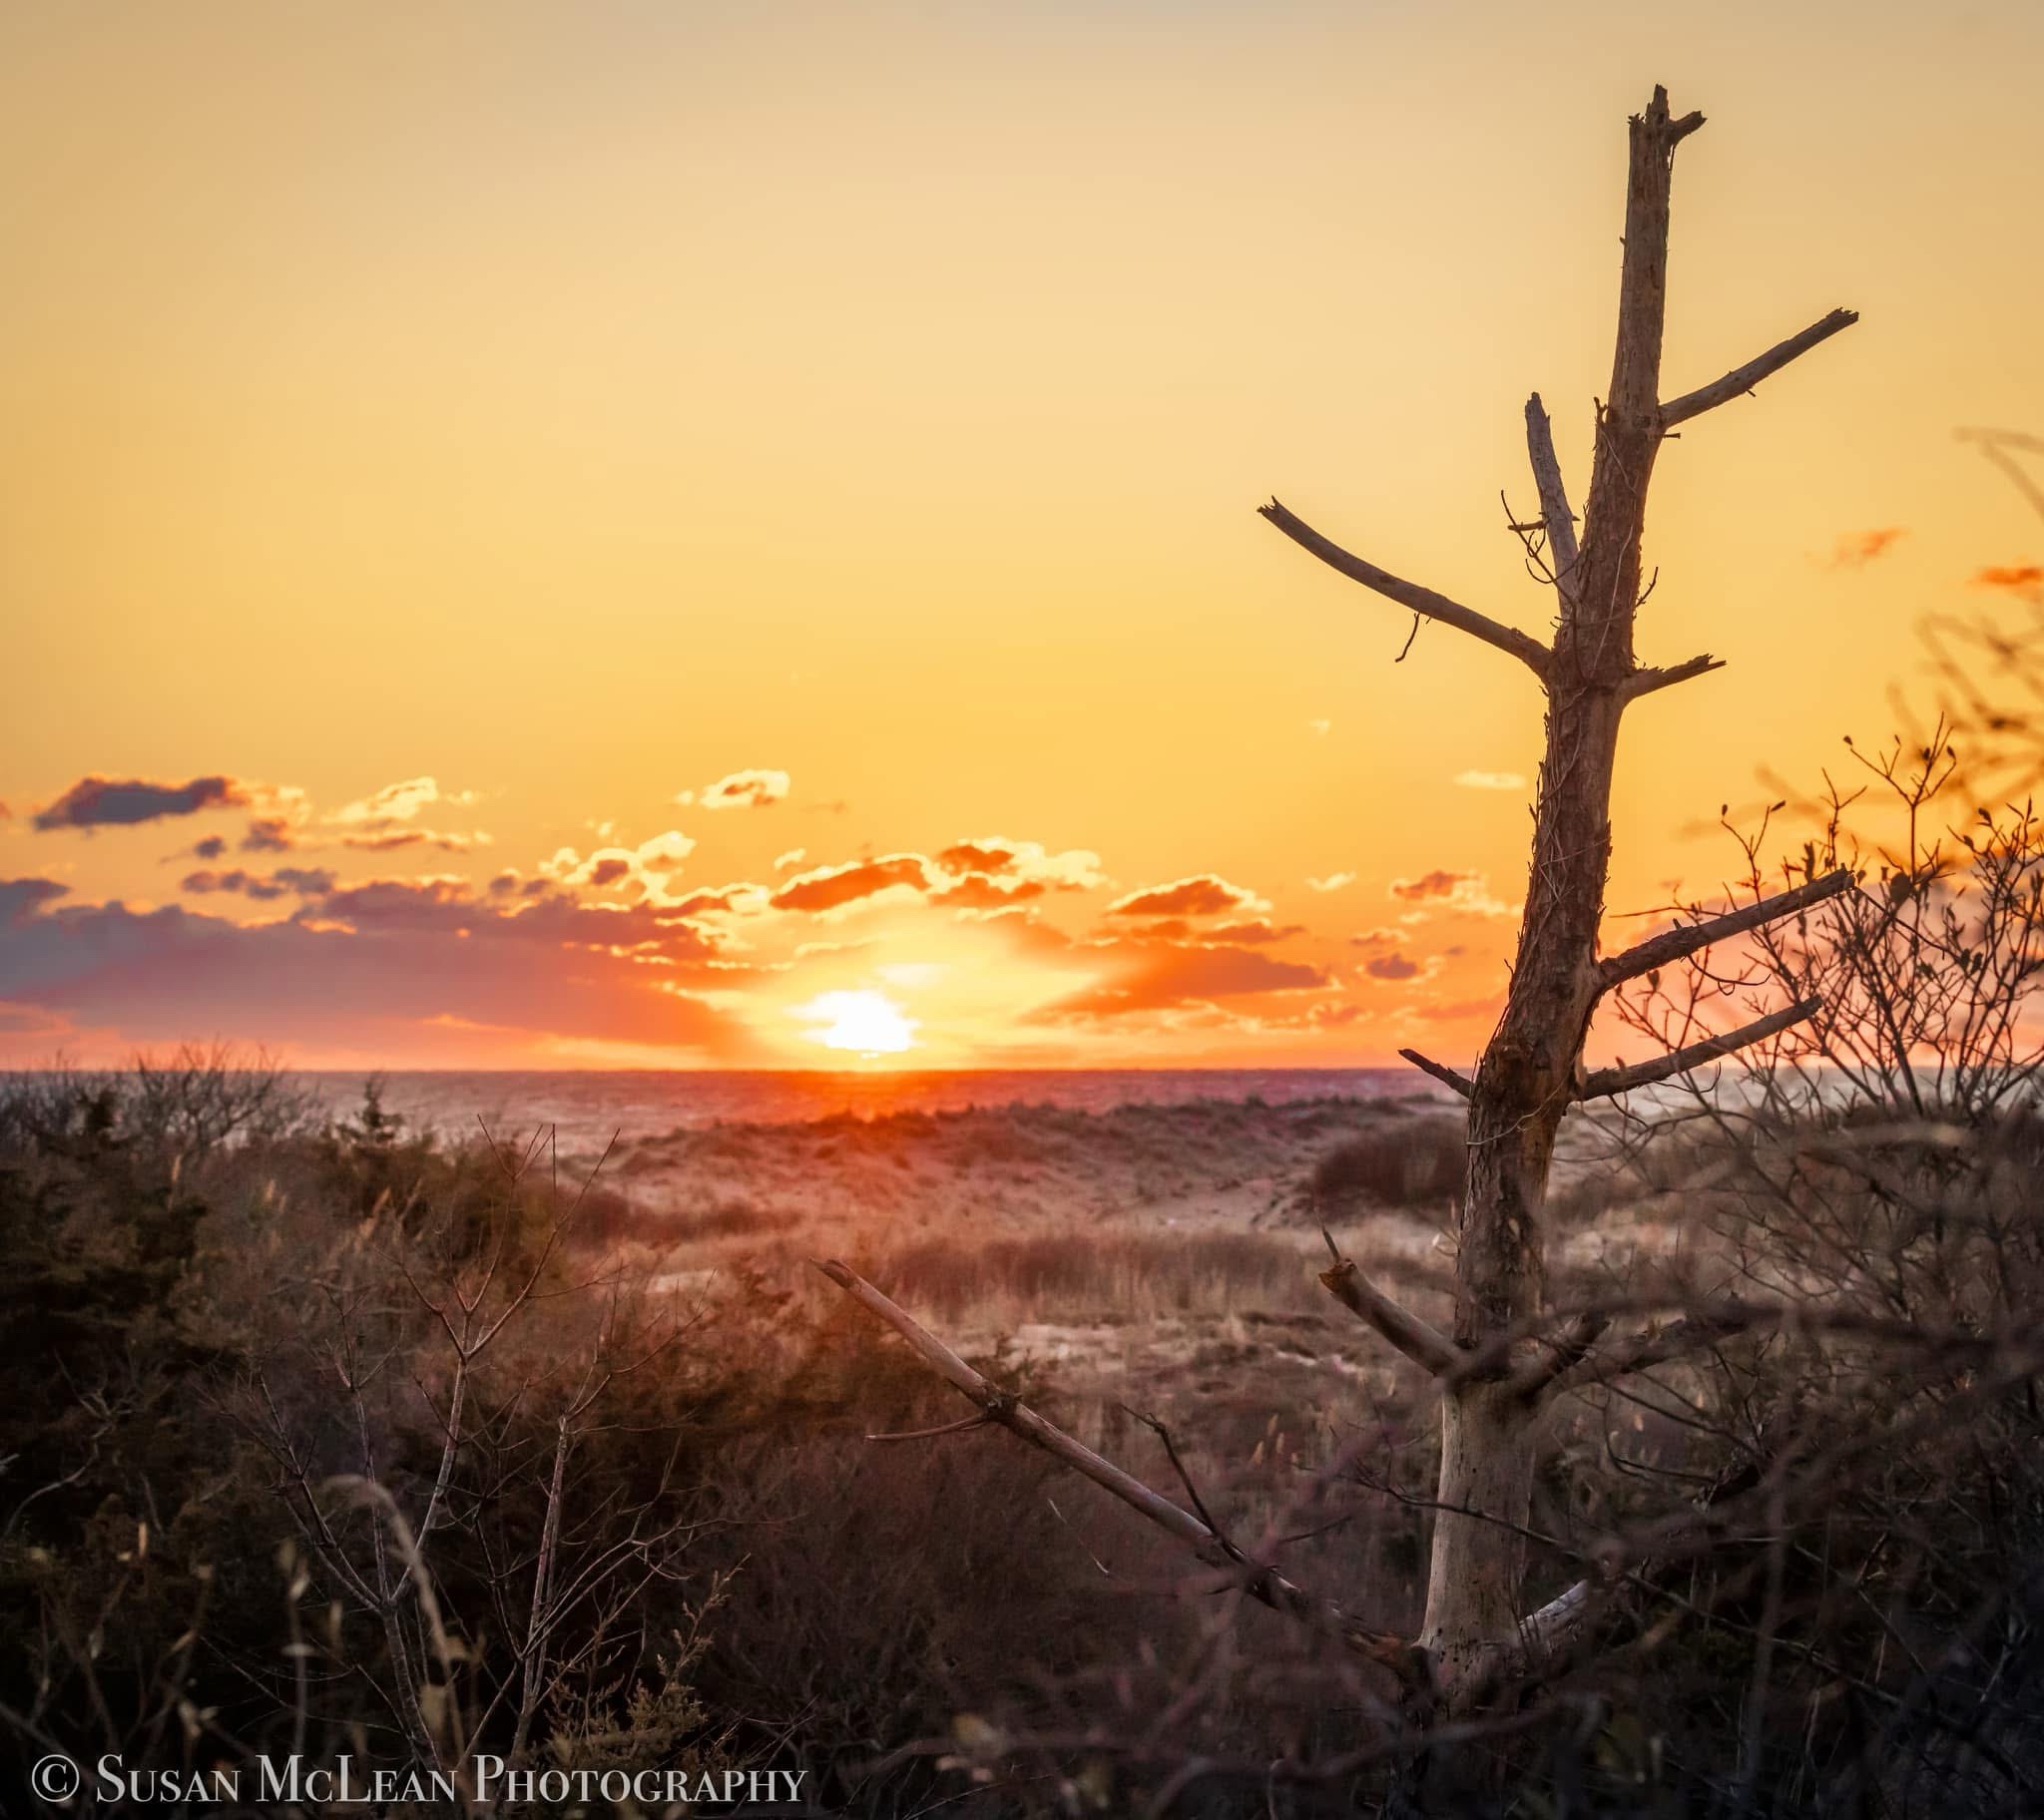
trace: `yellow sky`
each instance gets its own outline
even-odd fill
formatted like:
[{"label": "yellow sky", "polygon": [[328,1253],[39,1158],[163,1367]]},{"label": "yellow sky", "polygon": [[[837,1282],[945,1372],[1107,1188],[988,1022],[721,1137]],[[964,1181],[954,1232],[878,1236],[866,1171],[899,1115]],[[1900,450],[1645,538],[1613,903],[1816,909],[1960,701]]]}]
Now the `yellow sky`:
[{"label": "yellow sky", "polygon": [[[1977,567],[2044,555],[2023,505],[1951,432],[1965,423],[2044,429],[2036,96],[2044,10],[1555,5],[521,6],[13,8],[0,23],[0,571],[10,636],[0,879],[46,879],[0,946],[0,1058],[219,1034],[268,1042],[298,1061],[823,1063],[819,994],[884,999],[926,1063],[1376,1061],[1425,1030],[1451,1056],[1481,1043],[1524,874],[1527,792],[1454,781],[1534,773],[1540,704],[1519,668],[1439,627],[1394,668],[1407,620],[1293,550],[1253,515],[1271,492],[1372,560],[1538,631],[1550,611],[1502,528],[1498,488],[1527,503],[1520,405],[1542,390],[1579,500],[1614,312],[1626,119],[1657,79],[1711,120],[1679,159],[1666,378],[1685,390],[1842,302],[1863,322],[1671,446],[1657,473],[1642,654],[1670,662],[1710,648],[1733,667],[1634,711],[1618,798],[1614,910],[1712,887],[1733,855],[1693,825],[1756,793],[1757,765],[1808,778],[1846,732],[1882,734],[1924,612],[1984,606]],[[673,912],[641,946],[518,930],[519,968],[443,967],[443,946],[497,942],[509,869],[562,903]],[[244,800],[116,826],[37,828],[34,816],[87,777],[175,784],[222,775]],[[890,854],[926,861],[920,882],[821,912],[770,904],[791,879]],[[489,844],[346,846],[345,806],[426,776],[403,824]],[[994,835],[1039,851],[981,876],[1042,885],[993,918],[936,856]],[[1245,894],[1174,931],[1111,903],[1208,875]],[[719,810],[674,799],[747,769],[787,773],[784,799]],[[321,888],[184,889],[207,866],[330,871]],[[688,853],[599,886],[585,861],[674,831]],[[292,852],[242,852],[254,814],[282,815]],[[378,880],[389,922],[322,896]],[[1392,893],[1435,872],[1477,875],[1454,896]],[[1877,560],[1839,560],[1859,533],[1895,527]],[[684,912],[691,893],[738,883],[754,893]]]}]

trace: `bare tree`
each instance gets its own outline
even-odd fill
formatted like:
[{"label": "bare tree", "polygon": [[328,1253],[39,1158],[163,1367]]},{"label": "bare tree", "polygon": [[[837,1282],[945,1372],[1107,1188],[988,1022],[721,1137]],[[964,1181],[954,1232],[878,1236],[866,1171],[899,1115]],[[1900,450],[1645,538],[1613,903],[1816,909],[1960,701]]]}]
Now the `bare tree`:
[{"label": "bare tree", "polygon": [[[1262,515],[1328,566],[1416,615],[1453,627],[1520,661],[1545,689],[1547,717],[1528,893],[1505,1010],[1472,1077],[1408,1050],[1406,1058],[1468,1101],[1470,1168],[1459,1217],[1453,1328],[1444,1333],[1396,1303],[1337,1251],[1320,1279],[1336,1298],[1438,1382],[1442,1450],[1425,1614],[1416,1639],[1373,1632],[1230,1541],[1206,1515],[1163,1498],[999,1390],[841,1262],[819,1266],[996,1422],[1048,1451],[1187,1543],[1264,1602],[1333,1633],[1395,1673],[1407,1717],[1434,1728],[1481,1711],[1503,1683],[1530,1674],[1580,1638],[1604,1601],[1589,1579],[1529,1612],[1523,1587],[1533,1485],[1544,1412],[1559,1389],[1621,1375],[1639,1355],[1664,1360],[1684,1336],[1602,1343],[1611,1311],[1554,1307],[1547,1294],[1543,1205],[1558,1127],[1572,1104],[1649,1086],[1771,1037],[1819,1012],[1811,997],[1639,1066],[1586,1072],[1582,1054],[1593,1013],[1612,988],[1837,896],[1854,884],[1849,870],[1835,869],[1725,915],[1687,924],[1607,958],[1598,952],[1611,841],[1610,796],[1622,715],[1642,696],[1722,667],[1708,654],[1664,669],[1639,663],[1633,646],[1647,493],[1661,443],[1680,426],[1738,397],[1858,318],[1841,308],[1707,385],[1664,399],[1661,368],[1672,169],[1676,147],[1704,124],[1701,113],[1675,117],[1661,88],[1632,122],[1618,328],[1609,396],[1599,403],[1588,504],[1580,539],[1539,394],[1525,405],[1528,449],[1541,507],[1536,520],[1511,526],[1558,597],[1554,637],[1546,643],[1349,553],[1273,499]],[[1782,1318],[1782,1308],[1744,1305],[1697,1316],[1696,1343]]]}]

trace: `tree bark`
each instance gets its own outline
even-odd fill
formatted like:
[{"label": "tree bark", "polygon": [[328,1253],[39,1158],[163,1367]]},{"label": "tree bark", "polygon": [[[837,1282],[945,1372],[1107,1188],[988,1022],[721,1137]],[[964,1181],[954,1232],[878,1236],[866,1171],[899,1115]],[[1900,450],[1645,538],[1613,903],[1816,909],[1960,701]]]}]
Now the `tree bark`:
[{"label": "tree bark", "polygon": [[[1657,88],[1648,111],[1632,120],[1619,326],[1609,398],[1600,413],[1585,527],[1566,591],[1546,681],[1549,700],[1530,878],[1506,1008],[1478,1066],[1470,1113],[1470,1167],[1458,1234],[1455,1342],[1473,1350],[1530,1324],[1545,1299],[1543,1204],[1557,1128],[1580,1084],[1582,1047],[1599,991],[1598,943],[1611,842],[1609,808],[1620,721],[1634,670],[1633,634],[1648,487],[1662,435],[1659,395],[1673,149],[1702,119],[1671,120],[1665,91]],[[1536,1417],[1507,1384],[1469,1380],[1444,1384],[1439,1498],[1422,1642],[1434,1653],[1442,1697],[1452,1715],[1487,1684],[1486,1664],[1523,1609],[1525,1539],[1535,1465]]]}]

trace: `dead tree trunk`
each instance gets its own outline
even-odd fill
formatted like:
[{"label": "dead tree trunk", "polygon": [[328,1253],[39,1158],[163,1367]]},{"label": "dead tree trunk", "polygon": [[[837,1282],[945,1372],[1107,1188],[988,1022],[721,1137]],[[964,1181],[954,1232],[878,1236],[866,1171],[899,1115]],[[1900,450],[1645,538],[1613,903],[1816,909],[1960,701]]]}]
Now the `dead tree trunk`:
[{"label": "dead tree trunk", "polygon": [[[1525,406],[1528,449],[1541,508],[1537,522],[1513,526],[1551,574],[1559,605],[1551,645],[1381,569],[1326,539],[1274,499],[1262,514],[1330,567],[1419,616],[1446,624],[1520,660],[1540,680],[1548,703],[1530,877],[1506,1006],[1472,1079],[1408,1050],[1407,1058],[1469,1101],[1470,1168],[1459,1224],[1454,1329],[1445,1335],[1391,1301],[1339,1253],[1321,1279],[1336,1297],[1439,1381],[1442,1417],[1438,1497],[1424,1621],[1415,1646],[1348,1624],[1335,1604],[1309,1598],[1197,1516],[1147,1490],[956,1363],[904,1313],[839,1263],[825,1272],[901,1333],[994,1422],[1070,1464],[1223,1567],[1231,1564],[1258,1597],[1341,1632],[1349,1645],[1404,1677],[1408,1711],[1461,1717],[1581,1634],[1598,1603],[1587,1581],[1531,1613],[1524,1602],[1525,1540],[1543,1411],[1560,1385],[1608,1379],[1632,1368],[1636,1342],[1596,1356],[1605,1320],[1550,1308],[1545,1291],[1544,1196],[1557,1131],[1570,1104],[1663,1080],[1818,1013],[1811,1000],[1652,1063],[1586,1075],[1581,1057],[1594,1008],[1610,986],[1848,889],[1843,871],[1600,960],[1599,939],[1611,844],[1610,801],[1622,714],[1640,696],[1721,667],[1708,655],[1665,669],[1638,665],[1633,647],[1648,489],[1662,440],[1678,425],[1743,393],[1857,318],[1840,309],[1709,385],[1664,401],[1660,383],[1673,160],[1676,147],[1705,123],[1700,113],[1674,118],[1659,87],[1632,123],[1618,326],[1609,395],[1599,406],[1588,504],[1580,541],[1538,393]],[[1784,1315],[1744,1304],[1697,1323],[1694,1333],[1720,1335]]]}]

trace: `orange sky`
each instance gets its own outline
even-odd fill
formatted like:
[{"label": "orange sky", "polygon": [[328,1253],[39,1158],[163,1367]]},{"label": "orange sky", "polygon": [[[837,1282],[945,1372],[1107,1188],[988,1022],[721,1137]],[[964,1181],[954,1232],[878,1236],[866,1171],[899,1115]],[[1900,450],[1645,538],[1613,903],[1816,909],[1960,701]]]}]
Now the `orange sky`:
[{"label": "orange sky", "polygon": [[1594,395],[1608,374],[1627,115],[1658,79],[1712,123],[1680,155],[1666,373],[1671,392],[1702,382],[1840,303],[1863,322],[1671,445],[1658,470],[1640,647],[1651,662],[1717,651],[1732,667],[1633,711],[1618,798],[1614,912],[1710,891],[1735,855],[1707,825],[1769,766],[1806,780],[1849,733],[1882,735],[1924,613],[1994,609],[1977,571],[2044,557],[2039,526],[1954,427],[2044,428],[2035,5],[1759,7],[1216,4],[822,6],[515,5],[14,8],[0,22],[0,563],[11,649],[0,799],[0,1062],[103,1058],[188,1036],[261,1042],[302,1064],[832,1066],[870,1049],[924,1066],[1381,1062],[1405,1042],[1465,1060],[1489,1027],[1521,895],[1540,702],[1517,665],[1438,627],[1394,667],[1409,621],[1290,547],[1253,515],[1271,492],[1372,560],[1537,631],[1551,612],[1503,529],[1497,490],[1527,506],[1520,405],[1540,388],[1580,502]]}]

